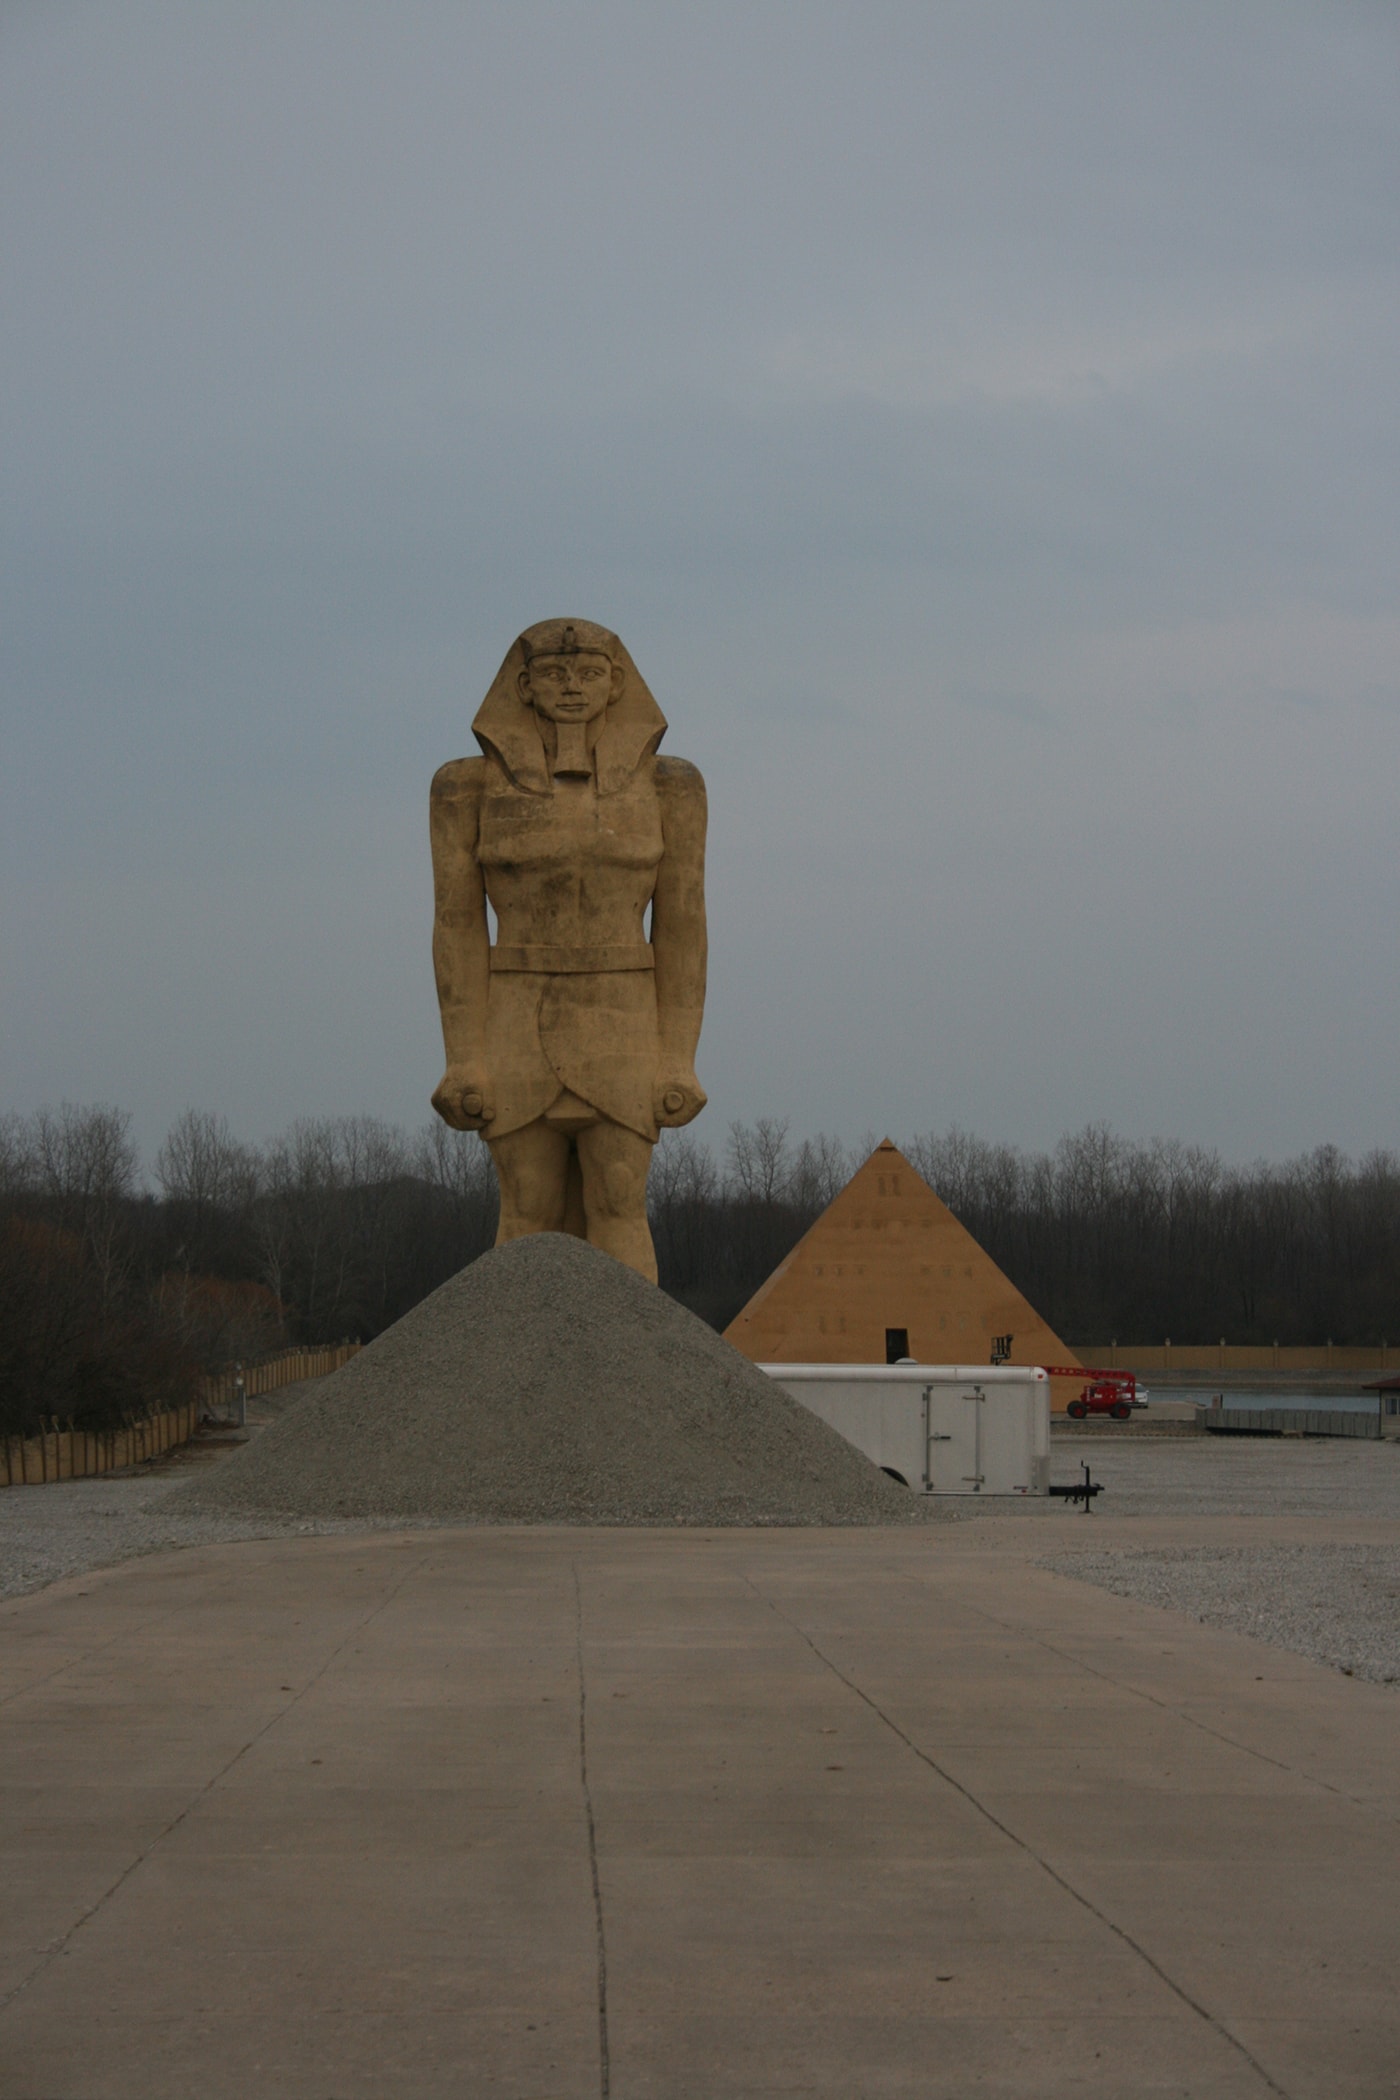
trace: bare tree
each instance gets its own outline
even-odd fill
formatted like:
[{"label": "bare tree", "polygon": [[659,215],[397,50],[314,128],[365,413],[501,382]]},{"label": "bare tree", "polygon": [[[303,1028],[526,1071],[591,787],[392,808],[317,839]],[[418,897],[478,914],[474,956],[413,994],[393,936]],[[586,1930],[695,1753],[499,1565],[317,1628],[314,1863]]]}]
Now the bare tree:
[{"label": "bare tree", "polygon": [[825,1209],[850,1179],[858,1162],[853,1160],[840,1140],[825,1133],[818,1133],[814,1139],[802,1141],[788,1183],[789,1196],[796,1210],[810,1222]]},{"label": "bare tree", "polygon": [[29,1434],[41,1420],[53,1417],[102,1425],[132,1410],[184,1395],[196,1368],[154,1308],[133,1230],[137,1161],[124,1111],[67,1104],[5,1123],[0,1159],[5,1215],[0,1218],[0,1413],[6,1429]]},{"label": "bare tree", "polygon": [[[375,1334],[493,1242],[498,1208],[494,1169],[482,1141],[436,1122],[410,1137],[373,1117],[306,1119],[259,1151],[238,1142],[222,1117],[189,1110],[174,1124],[156,1160],[160,1201],[139,1197],[127,1119],[118,1109],[69,1106],[0,1121],[0,1389],[8,1378],[18,1408],[114,1407],[171,1375],[177,1362],[275,1333],[284,1311],[290,1333],[310,1340]],[[1169,1140],[1134,1142],[1094,1123],[1044,1153],[991,1144],[957,1128],[914,1137],[902,1149],[1055,1330],[1071,1341],[1190,1339],[1377,1342],[1400,1334],[1400,1160],[1381,1150],[1356,1163],[1329,1146],[1292,1161],[1228,1168],[1215,1152]],[[690,1132],[665,1134],[654,1154],[648,1200],[663,1286],[721,1327],[774,1269],[866,1155],[823,1133],[796,1144],[784,1117],[732,1125],[723,1163]]]},{"label": "bare tree", "polygon": [[783,1199],[794,1168],[788,1139],[789,1119],[760,1118],[752,1127],[736,1121],[729,1126],[729,1172],[738,1190],[749,1201],[773,1206]]},{"label": "bare tree", "polygon": [[0,1202],[8,1204],[34,1192],[36,1176],[33,1142],[30,1120],[12,1112],[0,1118]]},{"label": "bare tree", "polygon": [[94,1265],[104,1302],[111,1297],[118,1283],[122,1252],[123,1205],[130,1200],[136,1185],[138,1155],[129,1135],[130,1113],[108,1106],[85,1107],[65,1102],[57,1111],[41,1110],[31,1119],[30,1130],[35,1192],[44,1199],[53,1222],[77,1237]]},{"label": "bare tree", "polygon": [[256,1151],[233,1138],[224,1116],[187,1108],[172,1126],[157,1155],[154,1174],[166,1200],[167,1219],[177,1243],[173,1250],[175,1265],[189,1273],[207,1273],[216,1269],[238,1268],[248,1239],[250,1214],[259,1190],[260,1164]]},{"label": "bare tree", "polygon": [[413,1172],[465,1210],[476,1214],[497,1204],[495,1173],[488,1149],[479,1133],[457,1131],[436,1119],[418,1131],[413,1150]]},{"label": "bare tree", "polygon": [[186,1108],[172,1126],[156,1157],[155,1176],[167,1200],[187,1204],[204,1211],[242,1207],[257,1190],[258,1162],[255,1151],[233,1138],[225,1116]]}]

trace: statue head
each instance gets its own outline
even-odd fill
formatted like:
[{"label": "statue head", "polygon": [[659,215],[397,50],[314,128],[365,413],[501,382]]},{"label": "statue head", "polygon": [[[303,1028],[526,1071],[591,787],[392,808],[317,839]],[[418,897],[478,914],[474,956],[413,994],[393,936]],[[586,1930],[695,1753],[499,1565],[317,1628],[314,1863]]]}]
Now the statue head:
[{"label": "statue head", "polygon": [[542,717],[555,723],[594,723],[620,695],[625,674],[613,651],[614,636],[589,622],[556,620],[536,624],[519,638],[524,665],[517,677],[517,690],[522,701]]},{"label": "statue head", "polygon": [[484,751],[502,766],[516,786],[530,793],[551,793],[556,745],[566,746],[576,760],[581,732],[600,795],[617,793],[656,750],[666,729],[665,719],[622,642],[613,632],[590,621],[560,618],[537,623],[516,637],[472,724]]}]

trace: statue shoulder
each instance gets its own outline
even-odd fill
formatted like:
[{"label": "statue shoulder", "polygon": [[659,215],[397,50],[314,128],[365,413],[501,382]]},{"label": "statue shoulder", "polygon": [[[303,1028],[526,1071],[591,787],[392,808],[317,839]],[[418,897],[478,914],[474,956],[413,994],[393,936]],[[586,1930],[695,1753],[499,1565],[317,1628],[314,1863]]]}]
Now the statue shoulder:
[{"label": "statue shoulder", "polygon": [[479,800],[485,782],[486,762],[481,756],[463,758],[448,762],[439,768],[432,781],[431,798],[434,803],[447,803]]},{"label": "statue shoulder", "polygon": [[658,755],[654,761],[654,774],[657,790],[662,796],[676,800],[703,800],[705,796],[704,780],[696,766],[683,758]]}]

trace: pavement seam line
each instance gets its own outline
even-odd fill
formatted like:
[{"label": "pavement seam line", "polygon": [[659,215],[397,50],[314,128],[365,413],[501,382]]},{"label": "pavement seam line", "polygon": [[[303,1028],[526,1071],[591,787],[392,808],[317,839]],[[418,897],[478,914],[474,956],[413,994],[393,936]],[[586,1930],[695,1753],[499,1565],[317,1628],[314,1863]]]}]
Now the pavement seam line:
[{"label": "pavement seam line", "polygon": [[[1080,1669],[1119,1690],[1177,1718],[1212,1739],[1291,1777],[1296,1778],[1372,1814],[1378,1803],[1350,1793],[1300,1766],[1292,1765],[1206,1723],[1183,1706],[1160,1697],[1056,1645],[1044,1635],[993,1615],[986,1607],[968,1601],[966,1608],[1008,1635],[1026,1639],[1075,1668]],[[1115,1597],[1117,1601],[1147,1609],[1169,1611],[1175,1608],[1150,1605],[1095,1586],[1100,1594]],[[1035,1563],[1025,1564],[1056,1579],[1084,1581],[1065,1571]],[[1205,1627],[1205,1631],[1233,1633],[1236,1638],[1252,1638],[1233,1629]],[[1381,1814],[1392,1820],[1393,1816],[1382,1807]],[[1204,1624],[1191,1618],[1192,1625]],[[1185,1612],[1176,1615],[1189,1618]]]},{"label": "pavement seam line", "polygon": [[876,1716],[922,1763],[1031,1860],[1075,1902],[1136,1955],[1180,2001],[1232,2049],[1240,2055],[1278,2100],[1292,2100],[1286,2089],[1279,2085],[1251,2052],[1209,2009],[1197,2001],[1127,1930],[1112,1919],[1050,1863],[1037,1849],[995,1814],[983,1801],[907,1734],[879,1703],[824,1653],[815,1640],[745,1573],[742,1577],[757,1597],[805,1643],[817,1660]]},{"label": "pavement seam line", "polygon": [[595,1922],[599,2050],[600,2100],[610,2100],[611,2086],[607,1999],[607,1968],[605,1934],[594,1810],[588,1773],[586,1718],[586,1690],[584,1666],[581,1577],[576,1559],[571,1563],[575,1595],[575,1624],[577,1671],[579,1691],[579,1739],[580,1777],[586,1822]]},{"label": "pavement seam line", "polygon": [[[77,1669],[131,1637],[129,1629],[117,1634],[35,1678],[0,1696],[0,1707],[4,1707],[60,1677],[70,1670]],[[146,1553],[131,1555],[124,1561],[97,1564],[94,1568],[72,1575],[59,1576],[51,1583],[26,1592],[17,1593],[3,1601],[8,1605],[22,1606],[62,1581],[80,1581],[90,1574],[105,1574],[140,1559],[173,1551],[204,1550],[200,1547],[158,1545]],[[174,1616],[181,1608],[177,1605],[159,1612],[136,1629],[143,1634]],[[229,1541],[220,1543],[241,1544],[245,1541]],[[266,1560],[258,1563],[259,1568],[269,1564]]]},{"label": "pavement seam line", "polygon": [[426,1555],[403,1573],[379,1602],[346,1632],[301,1690],[259,1728],[136,1855],[102,1894],[43,1953],[36,1965],[0,1999],[1,2015],[27,1990],[68,1947],[87,1923],[97,1915],[159,1847],[187,1819],[253,1747],[303,1701],[355,1637],[364,1631],[392,1602],[406,1582],[425,1565],[431,1556]]},{"label": "pavement seam line", "polygon": [[[131,1629],[113,1635],[110,1640],[88,1648],[53,1668],[0,1696],[0,1708],[6,1707],[27,1695],[51,1683],[68,1672],[82,1667],[131,1637]],[[173,1616],[178,1607],[173,1607],[142,1623],[137,1630],[143,1635]]]}]

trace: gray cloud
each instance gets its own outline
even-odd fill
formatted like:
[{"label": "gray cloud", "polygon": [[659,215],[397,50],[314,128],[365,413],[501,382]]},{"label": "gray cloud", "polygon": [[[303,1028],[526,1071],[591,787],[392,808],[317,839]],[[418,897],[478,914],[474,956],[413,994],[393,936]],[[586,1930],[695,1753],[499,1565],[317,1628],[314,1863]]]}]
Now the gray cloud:
[{"label": "gray cloud", "polygon": [[0,32],[0,222],[6,249],[2,661],[7,715],[5,1092],[15,1107],[65,1095],[132,1102],[148,1145],[187,1100],[223,1109],[251,1135],[318,1109],[424,1114],[438,1055],[428,952],[424,794],[519,626],[565,608],[619,627],[712,788],[714,983],[703,1054],[713,1125],[767,1111],[844,1132],[958,1122],[1033,1143],[1094,1116],[1252,1152],[1400,1142],[1392,1069],[1400,1001],[1392,792],[1398,749],[1395,17],[1380,6],[846,6],[153,6],[13,12]]}]

